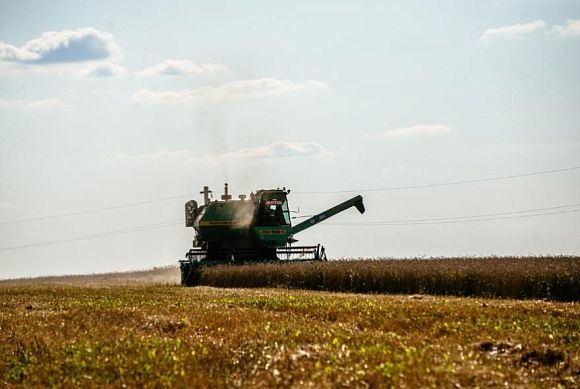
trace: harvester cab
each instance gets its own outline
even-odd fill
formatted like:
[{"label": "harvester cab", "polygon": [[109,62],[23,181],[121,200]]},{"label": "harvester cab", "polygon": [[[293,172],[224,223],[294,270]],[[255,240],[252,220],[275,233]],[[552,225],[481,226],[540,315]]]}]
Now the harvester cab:
[{"label": "harvester cab", "polygon": [[259,226],[290,226],[291,224],[290,214],[287,199],[287,192],[278,190],[271,190],[258,192],[260,199],[258,205],[258,209],[256,223]]},{"label": "harvester cab", "polygon": [[249,196],[241,195],[233,201],[227,182],[220,200],[210,200],[211,192],[207,186],[200,193],[204,195],[204,204],[200,207],[194,199],[185,204],[185,214],[186,226],[194,229],[193,247],[186,253],[186,259],[180,261],[182,285],[196,285],[200,280],[202,266],[222,264],[238,264],[252,262],[265,262],[272,261],[281,262],[326,260],[325,248],[320,245],[310,246],[292,246],[296,241],[294,235],[321,222],[326,219],[351,207],[355,207],[362,214],[365,210],[361,196],[356,196],[319,214],[313,216],[295,226],[292,226],[287,197],[290,191],[285,188],[280,189],[260,190],[253,192]]}]

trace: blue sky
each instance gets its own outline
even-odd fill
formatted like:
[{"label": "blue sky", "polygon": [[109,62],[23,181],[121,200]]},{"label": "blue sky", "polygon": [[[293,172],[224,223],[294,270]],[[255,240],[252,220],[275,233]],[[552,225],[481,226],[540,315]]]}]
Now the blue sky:
[{"label": "blue sky", "polygon": [[[290,206],[305,215],[320,211],[366,189],[429,184],[503,176],[580,166],[580,4],[576,1],[536,0],[500,1],[294,2],[290,5],[272,2],[50,2],[30,1],[0,2],[0,278],[135,269],[175,263],[191,245],[191,231],[181,225],[183,203],[209,184],[218,193],[226,180],[235,194],[271,187],[291,187]],[[347,212],[298,236],[302,244],[323,243],[331,257],[564,254],[580,254],[580,213],[568,206],[557,210],[570,212],[536,216],[532,210],[580,204],[580,169],[563,172],[461,185],[405,190],[363,192],[368,213]],[[472,222],[375,226],[372,222],[458,217],[509,212],[522,218]],[[16,223],[10,222],[180,196],[176,199],[79,215]],[[130,232],[109,237],[11,250],[7,248],[121,230]],[[168,221],[178,223],[137,232],[129,229]],[[298,192],[336,192],[353,189],[353,193],[306,194]]]}]

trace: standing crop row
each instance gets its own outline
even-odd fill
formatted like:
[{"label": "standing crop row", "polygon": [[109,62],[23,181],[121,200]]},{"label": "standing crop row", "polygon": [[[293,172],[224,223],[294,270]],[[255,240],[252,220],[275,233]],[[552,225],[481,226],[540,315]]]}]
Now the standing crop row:
[{"label": "standing crop row", "polygon": [[348,260],[306,263],[284,264],[255,264],[249,265],[208,267],[203,270],[202,284],[219,287],[282,287],[351,292],[374,293],[450,295],[532,299],[549,299],[563,301],[580,301],[580,257],[494,257],[488,258],[395,259],[361,260]]}]

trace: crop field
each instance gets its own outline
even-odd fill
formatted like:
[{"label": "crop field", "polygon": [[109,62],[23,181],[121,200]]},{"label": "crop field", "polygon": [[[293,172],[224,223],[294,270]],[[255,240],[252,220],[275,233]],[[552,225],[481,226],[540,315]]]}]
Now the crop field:
[{"label": "crop field", "polygon": [[148,275],[139,273],[133,283],[129,276],[102,278],[100,286],[78,286],[87,280],[71,277],[45,279],[36,286],[34,280],[0,283],[0,386],[26,386],[231,387],[386,387],[443,387],[510,386],[574,387],[580,385],[580,310],[577,302],[472,298],[443,296],[358,294],[281,288],[228,289],[208,287],[182,288],[175,284],[176,268],[166,270],[172,279],[166,285],[144,282]]},{"label": "crop field", "polygon": [[200,284],[219,287],[282,287],[346,292],[422,294],[489,297],[549,299],[563,301],[580,301],[580,257],[491,257],[485,258],[386,259],[378,260],[351,260],[286,264],[260,264],[237,266],[224,266],[208,267],[203,270]]}]

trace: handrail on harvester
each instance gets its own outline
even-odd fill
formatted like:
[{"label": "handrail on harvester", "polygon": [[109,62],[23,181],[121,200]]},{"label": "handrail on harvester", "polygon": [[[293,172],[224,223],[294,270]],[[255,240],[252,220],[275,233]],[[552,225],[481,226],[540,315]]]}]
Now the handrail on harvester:
[{"label": "handrail on harvester", "polygon": [[308,219],[298,224],[291,229],[291,234],[293,235],[317,224],[349,208],[354,206],[361,214],[365,212],[365,209],[362,196],[358,195],[351,199],[344,202],[331,208]]}]

